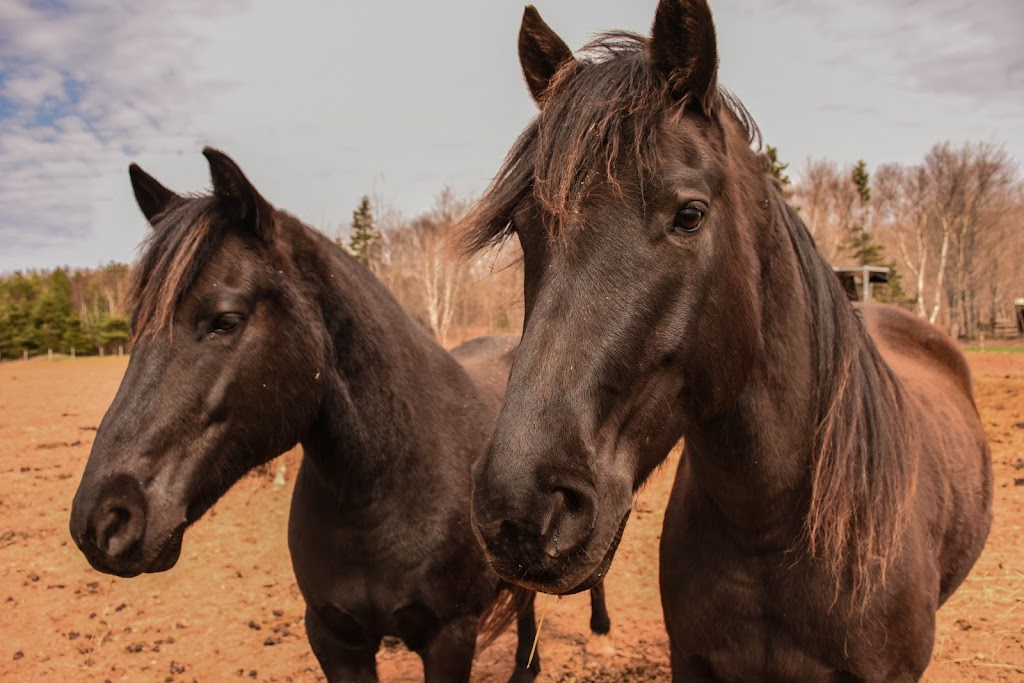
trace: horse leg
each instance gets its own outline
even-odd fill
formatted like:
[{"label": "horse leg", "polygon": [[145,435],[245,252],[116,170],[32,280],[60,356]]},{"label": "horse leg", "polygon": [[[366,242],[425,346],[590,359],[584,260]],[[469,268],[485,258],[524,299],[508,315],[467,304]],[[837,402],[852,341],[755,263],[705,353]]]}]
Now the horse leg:
[{"label": "horse leg", "polygon": [[597,635],[606,636],[609,634],[611,626],[610,619],[607,609],[604,584],[602,580],[590,590],[591,606],[592,611],[591,616],[590,625],[592,633]]},{"label": "horse leg", "polygon": [[610,634],[611,625],[606,603],[603,580],[596,585],[590,590],[591,606],[591,618],[590,622],[591,634],[586,647],[587,658],[591,660],[587,662],[587,666],[598,666],[606,658],[614,655],[615,649]]},{"label": "horse leg", "polygon": [[[515,668],[508,683],[532,683],[540,671],[539,647],[536,651],[534,645],[537,640],[537,629],[535,615],[535,605],[536,595],[534,592],[530,597],[526,607],[517,618],[517,646],[515,658]],[[531,651],[533,655],[532,662],[530,659]]]},{"label": "horse leg", "polygon": [[611,623],[606,604],[603,580],[596,585],[590,590],[591,608],[591,618],[590,622],[591,634],[586,647],[587,656],[597,661],[588,662],[588,665],[596,665],[606,658],[614,655],[615,649],[610,634]]},{"label": "horse leg", "polygon": [[478,617],[461,617],[443,625],[425,648],[418,652],[424,664],[424,683],[469,683],[479,623]]},{"label": "horse leg", "polygon": [[342,638],[313,610],[307,606],[305,617],[305,624],[309,643],[329,683],[351,682],[356,683],[376,683],[378,679],[376,667],[376,654],[381,640],[369,638],[365,643],[355,644]]}]

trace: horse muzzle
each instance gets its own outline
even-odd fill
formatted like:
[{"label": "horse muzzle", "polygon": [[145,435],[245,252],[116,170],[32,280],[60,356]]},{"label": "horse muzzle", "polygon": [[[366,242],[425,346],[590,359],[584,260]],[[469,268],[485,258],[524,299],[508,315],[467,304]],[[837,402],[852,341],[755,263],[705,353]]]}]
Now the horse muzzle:
[{"label": "horse muzzle", "polygon": [[[159,524],[152,514],[144,491],[136,479],[126,474],[118,474],[106,478],[99,487],[80,486],[73,503],[70,524],[70,532],[76,544],[96,570],[126,578],[143,573],[164,571],[174,566],[180,554],[185,525],[183,513],[179,524]],[[160,533],[159,526],[170,530]]]},{"label": "horse muzzle", "polygon": [[[625,503],[626,512],[608,520],[602,513],[619,507],[600,505],[597,489],[586,479],[566,473],[542,477],[546,485],[538,489],[515,486],[505,489],[506,495],[495,496],[494,482],[481,480],[482,472],[478,472],[473,507],[473,526],[490,564],[502,579],[534,590],[556,594],[567,594],[587,590],[603,578],[609,566],[629,512],[629,499]],[[507,495],[510,490],[518,492],[515,496]]]}]

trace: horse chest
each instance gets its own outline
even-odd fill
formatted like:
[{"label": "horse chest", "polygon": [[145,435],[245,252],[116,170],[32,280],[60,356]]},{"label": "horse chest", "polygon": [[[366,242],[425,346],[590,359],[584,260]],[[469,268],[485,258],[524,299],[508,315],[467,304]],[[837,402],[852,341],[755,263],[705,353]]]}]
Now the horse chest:
[{"label": "horse chest", "polygon": [[805,563],[796,563],[793,555],[782,550],[755,552],[739,544],[720,519],[699,507],[680,507],[677,502],[668,512],[662,546],[661,586],[674,660],[690,661],[693,678],[710,675],[721,681],[776,680],[830,680],[843,658],[844,630],[838,627],[833,608],[831,591],[825,586],[819,573]]},{"label": "horse chest", "polygon": [[[358,521],[339,513],[333,499],[300,473],[293,499],[289,529],[289,542],[296,579],[306,601],[337,639],[359,648],[387,635],[400,638],[410,650],[421,650],[435,635],[440,627],[456,614],[482,612],[484,600],[493,594],[493,580],[481,585],[481,577],[487,577],[481,560],[430,527],[420,528],[385,515],[364,515]],[[435,520],[432,524],[442,530],[447,528]]]},{"label": "horse chest", "polygon": [[673,650],[698,670],[712,673],[715,680],[728,681],[828,681],[833,679],[842,656],[842,637],[827,617],[829,605],[824,603],[817,609],[807,609],[806,599],[808,591],[797,588],[800,582],[780,581],[771,589],[766,585],[764,573],[754,570],[722,567],[716,580],[685,582],[663,587],[667,603],[673,606],[669,626]]},{"label": "horse chest", "polygon": [[719,681],[872,681],[915,680],[928,663],[932,642],[934,604],[920,591],[894,574],[885,594],[874,600],[863,615],[853,614],[842,598],[836,603],[832,579],[810,561],[797,562],[785,552],[756,558],[731,555],[713,544],[699,545],[690,540],[679,547],[703,548],[685,561],[662,566],[662,594],[674,660],[686,662],[684,667],[695,680],[708,675]]},{"label": "horse chest", "polygon": [[428,645],[440,629],[443,620],[433,609],[421,603],[412,603],[393,608],[367,601],[364,596],[348,595],[336,602],[310,602],[311,607],[316,610],[322,622],[327,625],[337,640],[353,648],[362,648],[377,642],[380,638],[388,636],[399,638],[410,651],[420,651]]}]

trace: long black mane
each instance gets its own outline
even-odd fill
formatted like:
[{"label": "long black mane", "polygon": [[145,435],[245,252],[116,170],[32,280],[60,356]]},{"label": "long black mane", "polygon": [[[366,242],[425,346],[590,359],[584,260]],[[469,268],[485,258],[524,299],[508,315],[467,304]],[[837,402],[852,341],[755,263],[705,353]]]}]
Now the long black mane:
[{"label": "long black mane", "polygon": [[[800,216],[774,192],[775,200],[791,242],[805,288],[810,315],[816,390],[816,434],[810,469],[810,505],[804,526],[809,553],[824,560],[837,579],[837,592],[841,581],[850,579],[853,599],[868,597],[874,587],[884,581],[889,559],[896,554],[914,491],[919,457],[917,444],[909,442],[904,394],[899,382],[866,332],[860,313],[851,306],[839,281],[819,251]],[[846,565],[853,570],[849,577],[841,576]]]}]

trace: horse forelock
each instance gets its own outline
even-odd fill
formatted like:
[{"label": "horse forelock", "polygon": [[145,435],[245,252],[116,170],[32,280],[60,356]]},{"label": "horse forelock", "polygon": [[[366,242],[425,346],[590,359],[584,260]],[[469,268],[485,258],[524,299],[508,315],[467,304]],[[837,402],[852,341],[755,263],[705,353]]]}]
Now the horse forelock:
[{"label": "horse forelock", "polygon": [[[629,183],[639,183],[640,202],[643,189],[660,173],[664,152],[658,135],[665,116],[682,116],[690,97],[674,98],[668,81],[648,57],[648,39],[633,33],[615,32],[603,34],[582,49],[578,59],[567,61],[553,78],[541,110],[516,141],[487,191],[462,224],[462,246],[470,253],[507,238],[513,231],[511,220],[521,203],[531,196],[549,218],[548,227],[570,232],[583,224],[578,219],[582,202],[598,182],[623,196]],[[715,116],[733,116],[746,136],[748,144],[760,147],[760,133],[748,112],[733,94],[719,87],[722,105]]]},{"label": "horse forelock", "polygon": [[135,339],[148,335],[155,335],[172,329],[174,314],[184,294],[191,288],[209,260],[224,234],[215,211],[214,197],[184,197],[174,202],[157,219],[153,229],[143,245],[142,253],[133,271],[129,292],[129,300],[133,309],[132,330]]}]

